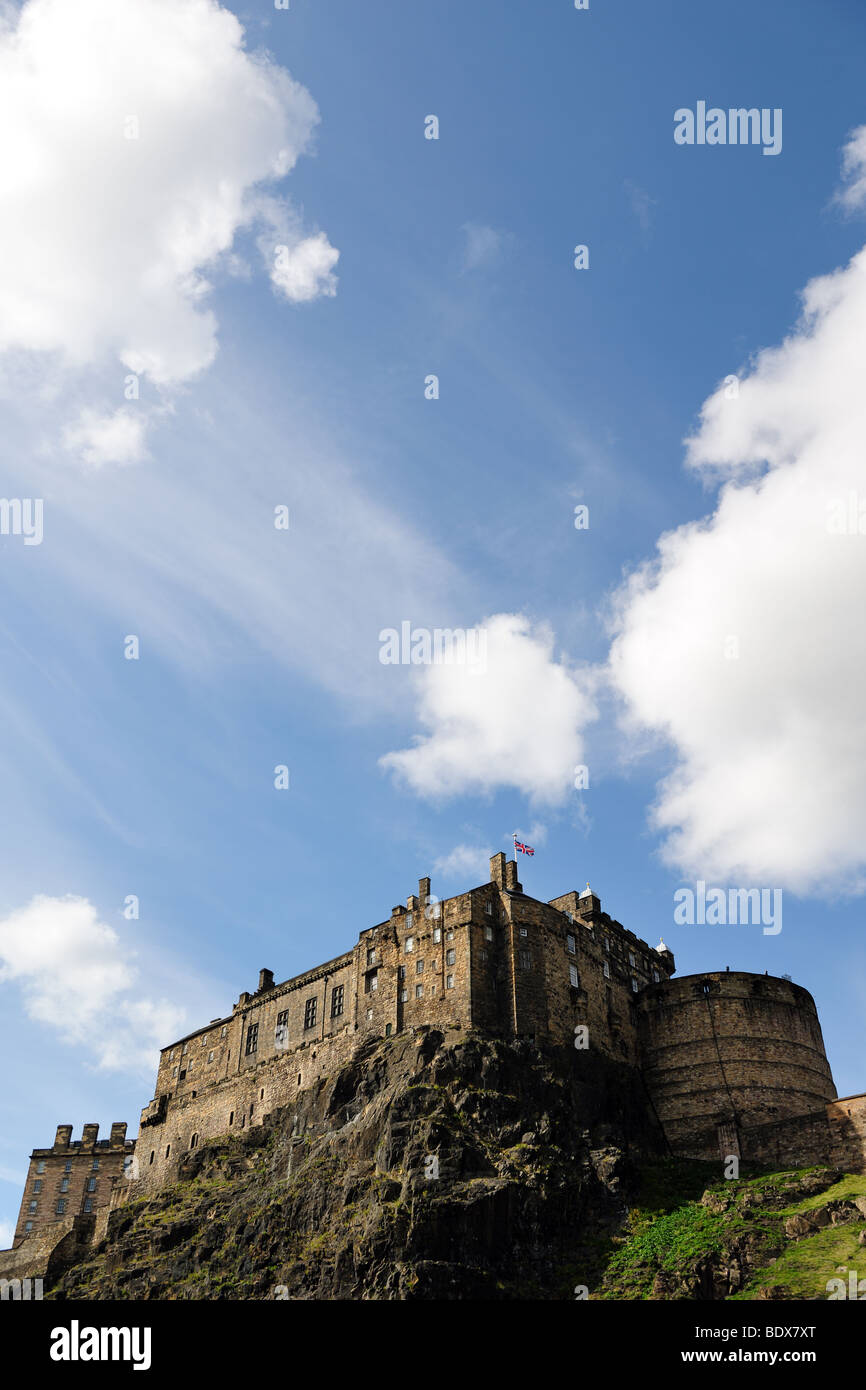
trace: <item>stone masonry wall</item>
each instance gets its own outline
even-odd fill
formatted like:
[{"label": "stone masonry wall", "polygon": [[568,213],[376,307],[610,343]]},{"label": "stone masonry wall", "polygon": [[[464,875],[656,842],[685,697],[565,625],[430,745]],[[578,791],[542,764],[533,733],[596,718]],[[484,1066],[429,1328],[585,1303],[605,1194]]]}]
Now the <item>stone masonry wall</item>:
[{"label": "stone masonry wall", "polygon": [[790,981],[774,977],[730,972],[711,972],[705,975],[684,977],[643,991],[638,1006],[644,1078],[673,1150],[697,1157],[716,1152],[717,1126],[736,1120],[741,1130],[822,1110],[835,1094],[814,1002],[808,992]]}]

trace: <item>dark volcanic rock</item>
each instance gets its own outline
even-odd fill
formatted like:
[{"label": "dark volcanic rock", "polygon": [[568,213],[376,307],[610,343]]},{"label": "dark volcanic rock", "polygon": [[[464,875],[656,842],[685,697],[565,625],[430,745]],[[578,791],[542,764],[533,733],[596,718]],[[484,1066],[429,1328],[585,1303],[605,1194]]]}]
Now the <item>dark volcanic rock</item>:
[{"label": "dark volcanic rock", "polygon": [[630,1068],[576,1049],[541,1050],[525,1040],[511,1043],[425,1029],[362,1046],[349,1065],[242,1135],[203,1144],[185,1157],[178,1184],[113,1211],[103,1243],[66,1269],[48,1296],[53,1298],[528,1299],[572,1298],[575,1284],[588,1282],[594,1262],[623,1218],[637,1158],[660,1152],[661,1143]]}]

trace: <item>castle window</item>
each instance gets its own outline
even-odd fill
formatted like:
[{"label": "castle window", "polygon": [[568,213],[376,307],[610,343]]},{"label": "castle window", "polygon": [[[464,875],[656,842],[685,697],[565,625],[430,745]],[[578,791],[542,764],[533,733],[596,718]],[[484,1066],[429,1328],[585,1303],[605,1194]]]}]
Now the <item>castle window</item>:
[{"label": "castle window", "polygon": [[246,1115],[244,1114],[241,1118],[241,1128],[245,1128],[246,1122]]},{"label": "castle window", "polygon": [[185,1042],[182,1046],[182,1056],[186,1054],[188,1050],[188,1043]]},{"label": "castle window", "polygon": [[609,953],[610,950],[610,941],[609,937],[604,937],[604,950]]},{"label": "castle window", "polygon": [[629,965],[633,968],[635,965],[635,957],[633,952],[629,952]]},{"label": "castle window", "polygon": [[24,1231],[25,1229],[25,1233],[32,1231],[34,1222],[28,1220],[25,1224]]},{"label": "castle window", "polygon": [[449,929],[446,934],[446,940],[450,941],[454,939],[454,934],[453,929]]},{"label": "castle window", "polygon": [[484,931],[485,941],[493,941],[493,929],[490,925],[486,925]]},{"label": "castle window", "polygon": [[297,1085],[301,1087],[302,1081],[302,1075],[300,1072],[297,1077]]},{"label": "castle window", "polygon": [[423,984],[417,984],[415,990],[415,997],[419,998],[423,997]]},{"label": "castle window", "polygon": [[41,1192],[42,1188],[42,1179],[36,1179],[33,1184],[33,1192],[37,1194]]},{"label": "castle window", "polygon": [[574,935],[568,934],[566,938],[567,950],[570,954],[574,954],[576,950],[576,941]]},{"label": "castle window", "polygon": [[84,1202],[83,1209],[84,1213],[91,1213],[93,1206],[91,1198],[86,1198]]},{"label": "castle window", "polygon": [[69,1188],[69,1184],[70,1180],[68,1177],[64,1177],[61,1182],[60,1189],[61,1192],[67,1192]]},{"label": "castle window", "polygon": [[44,1173],[45,1169],[45,1161],[40,1159],[37,1163],[36,1170],[37,1173]]},{"label": "castle window", "polygon": [[169,1054],[168,1061],[171,1062],[174,1060],[175,1054],[176,1049],[172,1048]]},{"label": "castle window", "polygon": [[248,1028],[245,1051],[246,1055],[254,1054],[257,1050],[258,1040],[258,1023],[251,1023]]},{"label": "castle window", "polygon": [[208,1035],[206,1034],[201,1037],[200,1043],[202,1048],[207,1046],[208,1039]]},{"label": "castle window", "polygon": [[373,1019],[373,1012],[372,1008],[368,1008],[366,1015],[367,1020],[370,1021]]},{"label": "castle window", "polygon": [[88,1192],[92,1192],[96,1190],[96,1178],[90,1177],[87,1181],[86,1189]]},{"label": "castle window", "polygon": [[653,968],[652,975],[653,982],[657,983],[660,981],[660,977],[659,972]]},{"label": "castle window", "polygon": [[37,1211],[38,1205],[37,1201],[34,1200],[29,1203],[29,1212],[34,1215]]},{"label": "castle window", "polygon": [[519,962],[520,968],[525,969],[531,968],[531,953],[527,950],[519,950]]},{"label": "castle window", "polygon": [[368,948],[366,954],[368,968],[376,964],[376,952],[375,948]]},{"label": "castle window", "polygon": [[609,963],[606,959],[603,964],[603,974],[606,979],[611,979],[610,971],[610,967]]},{"label": "castle window", "polygon": [[378,987],[378,970],[374,969],[365,975],[365,993],[368,994],[377,991]]},{"label": "castle window", "polygon": [[166,1147],[165,1154],[165,1158],[168,1159],[170,1155],[171,1149],[171,1144],[169,1143]]},{"label": "castle window", "polygon": [[446,976],[446,989],[454,989],[454,976],[450,974]]},{"label": "castle window", "polygon": [[227,1030],[227,1025],[222,1026],[220,1036],[224,1038],[227,1034],[228,1028]]},{"label": "castle window", "polygon": [[67,1174],[72,1172],[72,1161],[67,1161],[64,1166],[64,1170]]},{"label": "castle window", "polygon": [[407,912],[405,920],[405,924],[406,928],[411,929],[413,924],[413,916],[412,912]]},{"label": "castle window", "polygon": [[176,1078],[178,1074],[178,1066],[176,1063],[172,1070],[172,1078]]},{"label": "castle window", "polygon": [[100,1166],[100,1162],[98,1157],[94,1157],[92,1163],[92,1168],[94,1171],[98,1170]]},{"label": "castle window", "polygon": [[404,946],[404,953],[412,953],[414,950],[414,937],[409,936],[405,939]]},{"label": "castle window", "polygon": [[277,1014],[276,1025],[278,1027],[288,1027],[289,1015],[288,1010],[283,1010]]},{"label": "castle window", "polygon": [[406,969],[404,965],[399,965],[397,971],[398,982],[405,979],[405,973]]},{"label": "castle window", "polygon": [[189,1147],[190,1150],[194,1149],[197,1145],[198,1135],[196,1132],[193,1132],[190,1138]]},{"label": "castle window", "polygon": [[576,966],[572,964],[569,967],[569,977],[571,986],[575,988],[579,988],[580,984],[578,971]]},{"label": "castle window", "polygon": [[400,992],[400,1002],[405,1003],[408,999],[408,990],[404,988]]},{"label": "castle window", "polygon": [[639,988],[639,984],[636,978],[632,976],[631,984],[633,992],[637,992]]},{"label": "castle window", "polygon": [[570,924],[573,924],[574,920],[573,914],[568,910],[565,915],[566,915],[567,919]]},{"label": "castle window", "polygon": [[385,1025],[385,1036],[391,1036],[392,1030],[392,1025],[390,1022]]},{"label": "castle window", "polygon": [[488,900],[485,904],[485,911],[487,915],[492,915],[493,911],[493,904]]},{"label": "castle window", "polygon": [[331,1018],[342,1016],[344,1008],[344,985],[335,986],[332,992],[331,1009]]},{"label": "castle window", "polygon": [[214,1050],[209,1051],[207,1060],[208,1064],[212,1063],[214,1059]]},{"label": "castle window", "polygon": [[454,965],[456,958],[456,952],[453,948],[446,951],[446,965]]},{"label": "castle window", "polygon": [[317,997],[312,997],[305,1002],[304,1021],[304,1026],[305,1030],[309,1029],[315,1026],[317,1013]]},{"label": "castle window", "polygon": [[419,975],[424,973],[424,959],[419,959],[416,963],[416,974]]},{"label": "castle window", "polygon": [[67,1204],[65,1198],[58,1198],[56,1205],[56,1214],[61,1215],[65,1214]]},{"label": "castle window", "polygon": [[441,940],[441,928],[436,926],[433,930],[433,942],[438,944]]},{"label": "castle window", "polygon": [[154,1161],[155,1155],[155,1151],[151,1151],[149,1159],[149,1165],[152,1165]]}]

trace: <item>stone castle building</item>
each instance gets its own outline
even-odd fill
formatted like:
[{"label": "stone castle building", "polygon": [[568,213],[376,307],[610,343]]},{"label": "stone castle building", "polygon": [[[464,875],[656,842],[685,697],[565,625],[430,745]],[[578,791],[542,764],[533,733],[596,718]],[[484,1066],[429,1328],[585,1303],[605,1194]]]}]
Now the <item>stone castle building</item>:
[{"label": "stone castle building", "polygon": [[[276,983],[271,970],[261,970],[256,991],[242,993],[230,1012],[162,1049],[153,1098],[143,1111],[134,1147],[114,1125],[104,1175],[130,1179],[79,1191],[78,1173],[95,1154],[95,1126],[88,1126],[72,1160],[76,1186],[70,1201],[97,1210],[173,1182],[183,1155],[204,1141],[252,1126],[346,1063],[362,1042],[417,1028],[476,1030],[495,1037],[594,1050],[639,1073],[653,1117],[671,1154],[708,1158],[732,1154],[787,1166],[832,1161],[852,1170],[866,1170],[866,1096],[837,1099],[813,999],[806,990],[787,979],[722,970],[673,980],[674,957],[661,941],[654,949],[608,915],[589,886],[543,903],[523,893],[515,864],[500,853],[490,860],[490,882],[441,902],[431,894],[429,877],[381,923],[362,931],[353,949],[298,976]],[[61,1126],[53,1150],[34,1150],[15,1243],[26,1239],[35,1162],[67,1175],[69,1126]],[[53,1188],[48,1202],[37,1218],[50,1221]]]}]

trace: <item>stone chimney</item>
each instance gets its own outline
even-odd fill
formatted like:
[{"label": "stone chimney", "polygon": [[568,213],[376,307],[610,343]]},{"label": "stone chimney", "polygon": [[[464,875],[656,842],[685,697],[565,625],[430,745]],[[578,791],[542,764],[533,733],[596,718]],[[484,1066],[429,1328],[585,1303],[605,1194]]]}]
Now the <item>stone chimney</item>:
[{"label": "stone chimney", "polygon": [[505,853],[501,852],[491,857],[490,861],[490,881],[501,888],[505,888],[506,858]]},{"label": "stone chimney", "polygon": [[70,1125],[57,1125],[56,1135],[53,1148],[57,1149],[65,1149],[69,1147],[73,1127]]},{"label": "stone chimney", "polygon": [[88,1123],[83,1126],[81,1145],[86,1146],[94,1145],[97,1141],[99,1131],[99,1127],[98,1123]]},{"label": "stone chimney", "polygon": [[273,989],[274,985],[274,976],[271,970],[263,968],[259,973],[259,977],[258,992],[264,992]]},{"label": "stone chimney", "polygon": [[505,863],[505,887],[515,892],[522,892],[522,886],[517,878],[517,866],[516,861],[512,860]]}]

